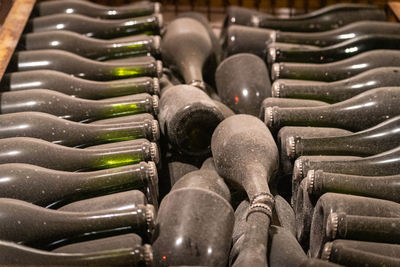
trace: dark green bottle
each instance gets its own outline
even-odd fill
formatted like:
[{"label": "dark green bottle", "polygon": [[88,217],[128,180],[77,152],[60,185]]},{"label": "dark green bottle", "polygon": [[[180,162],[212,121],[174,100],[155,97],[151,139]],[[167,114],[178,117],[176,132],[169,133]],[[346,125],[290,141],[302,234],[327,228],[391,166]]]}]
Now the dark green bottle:
[{"label": "dark green bottle", "polygon": [[332,242],[328,242],[325,244],[321,258],[341,265],[352,266],[400,266],[400,261],[399,255],[400,253],[400,245],[392,244],[371,242],[347,240],[343,240],[339,239]]},{"label": "dark green bottle", "polygon": [[400,87],[385,87],[370,90],[344,101],[330,105],[315,107],[284,108],[274,107],[270,107],[265,110],[265,122],[272,130],[277,130],[284,126],[305,126],[328,127],[333,127],[346,129],[352,131],[360,131],[374,126],[392,117],[400,115],[400,106],[398,105],[400,96]]},{"label": "dark green bottle", "polygon": [[0,198],[0,208],[2,215],[0,229],[2,230],[0,236],[2,240],[15,242],[28,245],[32,247],[40,247],[59,240],[80,237],[81,241],[87,240],[92,234],[92,237],[102,231],[118,231],[118,228],[127,228],[136,233],[145,237],[154,230],[155,218],[154,206],[150,205],[145,206],[141,205],[123,210],[103,210],[88,212],[72,212],[53,210],[37,206],[24,201],[6,198]]},{"label": "dark green bottle", "polygon": [[149,113],[139,113],[141,114],[131,115],[107,119],[99,120],[91,122],[89,123],[92,124],[103,124],[105,125],[122,123],[141,122],[145,121],[146,120],[154,120],[154,116]]},{"label": "dark green bottle", "polygon": [[158,164],[158,148],[156,144],[144,139],[138,139],[130,142],[130,146],[119,147],[103,149],[88,149],[70,148],[50,143],[39,139],[24,137],[16,137],[12,138],[0,139],[0,164],[9,163],[26,163],[56,170],[74,171],[81,170],[91,170],[111,168],[121,166],[128,165],[150,160],[154,161]]},{"label": "dark green bottle", "polygon": [[104,81],[145,76],[156,77],[160,77],[162,70],[162,62],[156,60],[152,57],[147,57],[147,60],[134,61],[127,63],[113,63],[101,62],[85,58],[69,52],[53,49],[45,49],[47,50],[26,51],[22,51],[14,54],[7,69],[10,73],[11,72],[38,70],[46,69],[59,71],[78,77],[91,80]]},{"label": "dark green bottle", "polygon": [[42,89],[44,88],[80,98],[97,100],[107,98],[122,96],[141,93],[146,93],[158,95],[160,90],[160,87],[158,78],[143,77],[123,79],[112,81],[105,81],[101,82],[88,80],[72,76],[62,72],[50,70],[32,70],[34,71],[14,72],[5,74],[0,82],[0,91],[15,91],[31,89]]},{"label": "dark green bottle", "polygon": [[371,216],[353,215],[342,212],[333,212],[328,217],[326,223],[326,236],[332,240],[339,239],[345,239],[376,242],[389,243],[398,243],[400,236],[398,229],[398,225],[400,222],[400,217],[383,217]]},{"label": "dark green bottle", "polygon": [[316,63],[328,63],[351,57],[367,51],[378,49],[389,49],[400,50],[400,38],[398,35],[382,34],[371,34],[369,35],[365,35],[358,37],[333,45],[313,50],[307,49],[297,49],[297,50],[285,48],[278,49],[271,47],[273,48],[268,49],[268,58],[267,60],[270,65],[276,62],[293,62]]},{"label": "dark green bottle", "polygon": [[289,158],[296,158],[302,155],[328,155],[371,156],[400,146],[400,138],[399,134],[400,130],[400,115],[372,127],[363,131],[341,136],[316,137],[306,138],[295,136],[290,136],[285,140],[286,144],[286,152]]},{"label": "dark green bottle", "polygon": [[[312,218],[310,237],[310,253],[311,257],[320,257],[324,244],[332,240],[331,236],[327,237],[327,233],[331,234],[331,228],[327,229],[327,226],[335,228],[331,223],[327,224],[327,220],[332,213],[339,213],[343,212],[348,215],[371,216],[375,217],[396,218],[400,217],[400,204],[386,200],[356,196],[341,194],[327,193],[319,198],[315,206]],[[374,237],[372,232],[370,237],[365,237],[366,239]]]},{"label": "dark green bottle", "polygon": [[324,82],[293,80],[279,80],[275,81],[272,87],[272,93],[274,97],[290,98],[311,99],[323,101],[330,103],[335,103],[346,100],[359,94],[366,91],[377,88],[382,87],[396,86],[400,85],[398,78],[400,71],[400,67],[382,67],[380,68],[372,69],[347,79],[328,83]]},{"label": "dark green bottle", "polygon": [[400,183],[400,175],[382,176],[365,176],[344,174],[327,172],[320,170],[309,170],[305,179],[307,186],[307,190],[310,195],[319,196],[328,192],[349,194],[384,199],[394,201],[400,203],[400,197],[398,193],[400,189],[399,187]]},{"label": "dark green bottle", "polygon": [[111,19],[116,19],[129,18],[148,15],[155,13],[160,13],[161,9],[161,4],[157,2],[143,1],[121,6],[107,6],[87,1],[73,0],[63,0],[61,1],[49,1],[37,3],[34,8],[33,13],[38,16],[44,16],[61,13],[70,14],[80,14],[96,18]]},{"label": "dark green bottle", "polygon": [[131,165],[103,170],[88,172],[71,172],[52,170],[33,165],[16,163],[0,164],[0,176],[9,178],[2,181],[0,185],[0,190],[2,197],[17,199],[29,202],[42,207],[55,207],[67,204],[71,202],[113,192],[135,189],[143,190],[149,202],[157,207],[158,179],[157,170],[154,162],[139,162],[141,163]]},{"label": "dark green bottle", "polygon": [[122,123],[123,124],[95,125],[68,121],[46,113],[36,112],[20,112],[0,115],[0,138],[21,137],[32,137],[42,139],[57,144],[72,147],[79,147],[92,145],[111,142],[116,142],[142,138],[145,138],[151,141],[157,141],[160,135],[159,130],[158,121],[154,120],[146,120],[142,122]]},{"label": "dark green bottle", "polygon": [[2,114],[29,111],[36,111],[51,114],[67,120],[76,121],[92,121],[94,120],[149,112],[154,114],[158,114],[158,97],[147,94],[140,94],[132,95],[122,99],[118,98],[110,98],[102,100],[89,100],[72,97],[52,90],[36,89],[28,90],[1,93],[0,110]]},{"label": "dark green bottle", "polygon": [[103,39],[109,39],[145,33],[146,34],[158,34],[163,25],[163,18],[161,14],[157,14],[149,16],[145,16],[128,19],[120,19],[116,20],[98,19],[76,14],[56,14],[34,18],[28,21],[25,32],[31,32],[35,33],[40,32],[47,32],[57,30],[66,30],[71,31],[85,35],[89,37],[93,37]]},{"label": "dark green bottle", "polygon": [[52,32],[48,32],[30,33],[23,35],[18,46],[23,50],[58,49],[71,52],[86,58],[97,60],[106,60],[138,56],[146,55],[150,54],[154,56],[159,56],[160,52],[160,36],[153,36],[141,35],[115,39],[109,40],[103,40],[85,36],[71,31],[54,31]]},{"label": "dark green bottle", "polygon": [[283,31],[300,32],[314,32],[325,31],[341,27],[350,23],[362,20],[370,20],[385,21],[386,17],[384,11],[375,7],[375,6],[363,4],[335,4],[301,15],[297,15],[287,18],[278,18],[268,14],[245,8],[231,6],[227,12],[228,14],[225,20],[225,27],[231,24],[247,25],[248,26],[273,29],[278,29]]},{"label": "dark green bottle", "polygon": [[152,266],[152,251],[151,246],[147,245],[128,248],[110,250],[88,253],[59,253],[36,249],[14,243],[15,242],[0,241],[0,253],[2,256],[0,260],[0,264],[5,265],[33,265],[31,264],[42,266],[48,265],[49,266],[101,266]]},{"label": "dark green bottle", "polygon": [[369,70],[381,67],[400,67],[400,51],[394,50],[378,50],[380,49],[368,51],[351,57],[350,58],[337,61],[330,63],[321,64],[301,63],[292,63],[288,62],[274,63],[271,69],[271,76],[272,80],[283,79],[313,80],[317,81],[332,82],[349,78],[356,75]]}]

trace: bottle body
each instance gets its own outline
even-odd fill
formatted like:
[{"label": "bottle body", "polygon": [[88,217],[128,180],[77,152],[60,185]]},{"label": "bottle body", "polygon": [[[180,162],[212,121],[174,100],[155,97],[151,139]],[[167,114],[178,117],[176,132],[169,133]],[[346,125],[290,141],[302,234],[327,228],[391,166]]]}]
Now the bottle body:
[{"label": "bottle body", "polygon": [[28,90],[11,92],[5,92],[1,94],[0,109],[1,113],[5,114],[28,111],[36,111],[51,114],[67,120],[76,121],[90,121],[108,118],[149,112],[154,114],[154,111],[158,112],[158,97],[145,94],[132,95],[122,99],[118,98],[112,98],[101,100],[86,100],[68,96],[54,91],[41,89]]},{"label": "bottle body", "polygon": [[130,142],[130,146],[101,149],[88,149],[70,148],[50,143],[39,139],[23,137],[16,137],[12,138],[0,139],[0,150],[2,151],[0,159],[0,164],[9,163],[23,163],[32,164],[43,167],[58,170],[70,171],[103,169],[132,164],[154,159],[158,164],[158,149],[156,145],[144,139],[134,140]]},{"label": "bottle body", "polygon": [[160,36],[152,36],[142,35],[110,40],[102,40],[88,37],[74,32],[66,31],[55,31],[51,32],[28,33],[24,35],[19,45],[22,49],[29,50],[58,49],[74,53],[83,57],[98,60],[106,60],[138,56],[150,54],[154,56],[158,56],[160,52]]},{"label": "bottle body", "polygon": [[119,79],[139,77],[143,76],[158,77],[161,75],[162,67],[161,61],[157,61],[152,57],[147,57],[146,59],[135,62],[133,60],[129,63],[113,63],[101,62],[84,58],[75,54],[60,50],[50,49],[48,50],[22,51],[15,54],[11,60],[9,67],[9,71],[15,72],[20,71],[28,71],[45,69],[59,71],[81,78],[99,81],[107,81]]},{"label": "bottle body", "polygon": [[16,91],[34,89],[41,89],[45,88],[79,98],[90,99],[94,100],[128,95],[142,93],[146,93],[158,95],[159,93],[160,87],[158,78],[144,77],[132,78],[101,82],[88,80],[72,76],[62,72],[50,70],[34,70],[32,71],[16,72],[5,74],[0,83],[1,91]]},{"label": "bottle body", "polygon": [[45,32],[59,30],[66,30],[71,31],[85,35],[89,37],[93,37],[103,39],[110,39],[144,33],[151,34],[158,34],[163,24],[162,15],[158,14],[150,16],[137,17],[131,19],[109,20],[98,19],[76,14],[56,14],[47,16],[34,18],[28,21],[27,28],[27,32]]}]

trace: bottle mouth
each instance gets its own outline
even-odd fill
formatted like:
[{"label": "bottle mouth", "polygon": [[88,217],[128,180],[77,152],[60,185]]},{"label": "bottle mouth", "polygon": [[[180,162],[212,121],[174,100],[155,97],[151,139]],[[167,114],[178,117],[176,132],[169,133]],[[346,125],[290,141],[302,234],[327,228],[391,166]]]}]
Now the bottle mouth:
[{"label": "bottle mouth", "polygon": [[164,25],[164,21],[163,16],[162,14],[155,14],[156,19],[158,24],[157,25],[160,30],[162,29]]},{"label": "bottle mouth", "polygon": [[160,92],[160,82],[158,78],[153,78],[153,92],[151,92],[155,95],[159,96]]},{"label": "bottle mouth", "polygon": [[154,115],[158,115],[159,111],[159,97],[157,95],[153,95],[152,98],[152,107]]},{"label": "bottle mouth", "polygon": [[271,79],[274,81],[278,79],[279,79],[280,71],[280,63],[274,63],[272,64],[271,73]]},{"label": "bottle mouth", "polygon": [[152,161],[156,164],[158,164],[160,159],[159,150],[157,144],[152,142],[150,146],[150,155],[151,161]]},{"label": "bottle mouth", "polygon": [[162,4],[158,2],[155,2],[154,5],[154,9],[153,13],[157,14],[161,13],[162,9]]},{"label": "bottle mouth", "polygon": [[160,137],[160,128],[157,120],[153,120],[151,124],[151,131],[152,137],[152,141],[158,141]]},{"label": "bottle mouth", "polygon": [[331,250],[332,252],[333,243],[331,242],[327,242],[327,244],[326,242],[322,251],[321,258],[321,260],[328,261],[330,260]]},{"label": "bottle mouth", "polygon": [[161,53],[161,37],[159,35],[155,35],[154,37],[153,35],[153,47],[152,52],[154,56],[159,56]]}]

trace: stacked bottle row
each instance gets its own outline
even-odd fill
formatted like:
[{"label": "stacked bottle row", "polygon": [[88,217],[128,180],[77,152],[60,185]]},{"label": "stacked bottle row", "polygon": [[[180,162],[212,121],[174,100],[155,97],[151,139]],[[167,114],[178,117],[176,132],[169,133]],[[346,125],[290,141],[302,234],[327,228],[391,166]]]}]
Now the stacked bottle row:
[{"label": "stacked bottle row", "polygon": [[15,52],[0,83],[1,92],[0,139],[0,206],[1,212],[0,265],[44,265],[153,266],[153,252],[150,244],[154,233],[159,194],[157,165],[160,159],[158,142],[160,137],[159,125],[157,121],[162,64],[160,60],[160,30],[163,24],[159,3],[144,2],[118,7],[101,6],[87,1],[67,0],[40,2],[36,4]]},{"label": "stacked bottle row", "polygon": [[[229,7],[221,38],[223,46],[224,59],[215,72],[216,86],[222,101],[237,113],[245,113],[258,116],[267,126],[279,149],[279,166],[274,150],[258,143],[259,137],[253,125],[246,125],[250,136],[241,135],[241,143],[247,143],[247,148],[238,149],[239,144],[224,153],[214,148],[214,136],[219,136],[221,131],[237,132],[228,125],[229,118],[220,124],[214,134],[212,144],[213,154],[217,170],[223,166],[227,169],[219,173],[226,179],[236,176],[248,182],[256,177],[269,177],[268,183],[275,198],[275,209],[272,224],[281,228],[270,227],[267,261],[271,266],[312,266],[310,261],[318,259],[346,266],[396,266],[400,265],[399,220],[399,152],[400,138],[398,134],[400,84],[398,80],[400,48],[397,35],[400,31],[398,23],[387,22],[383,11],[368,5],[340,5],[331,6],[303,15],[282,19],[264,13],[237,7]],[[249,245],[245,239],[252,210],[264,208],[264,213],[270,214],[264,203],[255,206],[255,200],[270,193],[267,189],[252,196],[261,185],[259,181],[243,186],[249,198],[238,206],[235,213],[235,227],[233,233],[233,247],[230,253],[230,264],[238,266],[246,262],[247,266],[256,262],[241,255],[243,248]],[[227,133],[215,143],[224,147],[230,146],[232,135]],[[252,166],[246,171],[238,169],[230,163],[234,162],[243,168],[243,161]],[[231,159],[231,152],[251,160]],[[238,118],[235,127],[246,124]],[[323,262],[318,261],[315,266],[324,266]],[[268,166],[261,169],[259,161]],[[269,151],[263,155],[259,154],[261,150]],[[280,195],[287,199],[291,206],[282,199]],[[257,234],[262,235],[260,225]],[[257,142],[257,148],[250,149]],[[250,150],[254,158],[246,152]]]}]

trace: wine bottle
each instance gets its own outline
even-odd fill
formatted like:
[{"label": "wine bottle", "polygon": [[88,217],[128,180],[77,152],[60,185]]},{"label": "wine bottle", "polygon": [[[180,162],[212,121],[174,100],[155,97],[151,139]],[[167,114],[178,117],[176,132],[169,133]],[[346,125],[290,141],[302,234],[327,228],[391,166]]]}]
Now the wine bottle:
[{"label": "wine bottle", "polygon": [[231,108],[236,113],[241,113],[258,116],[261,102],[266,98],[271,96],[270,81],[267,69],[264,62],[258,57],[254,55],[242,53],[226,58],[217,68],[215,76],[218,94],[223,102]]},{"label": "wine bottle", "polygon": [[366,71],[381,67],[400,67],[400,51],[394,50],[378,50],[380,49],[368,51],[351,57],[350,58],[337,61],[330,63],[321,64],[301,63],[292,63],[288,62],[274,63],[271,69],[271,77],[273,81],[280,79],[316,80],[317,81],[332,82],[342,80],[349,78]]},{"label": "wine bottle", "polygon": [[102,149],[88,149],[70,148],[55,144],[50,143],[39,139],[24,137],[15,137],[13,138],[0,139],[0,164],[9,163],[26,163],[56,170],[74,171],[81,170],[92,170],[109,168],[137,163],[141,161],[151,160],[158,164],[158,149],[156,144],[144,139],[139,139],[132,141],[130,146]]},{"label": "wine bottle", "polygon": [[333,45],[313,50],[307,49],[289,49],[283,47],[279,49],[272,47],[267,52],[269,65],[276,62],[294,62],[317,63],[328,63],[351,57],[367,51],[378,49],[389,49],[400,50],[399,39],[398,35],[392,34],[370,34],[350,39],[346,41]]},{"label": "wine bottle", "polygon": [[52,252],[61,253],[90,253],[109,250],[116,249],[136,247],[142,245],[142,238],[134,233],[125,234],[92,240],[70,244],[70,245],[63,246],[56,249],[52,250]]},{"label": "wine bottle", "polygon": [[314,32],[325,31],[341,27],[350,23],[362,20],[379,21],[385,21],[386,17],[384,11],[371,5],[361,4],[335,4],[301,15],[297,15],[287,18],[279,18],[271,15],[241,7],[229,7],[227,12],[228,14],[225,20],[225,27],[231,24],[247,25],[248,26],[273,29],[278,29],[283,31],[302,32]]},{"label": "wine bottle", "polygon": [[46,209],[26,202],[14,199],[2,198],[0,201],[0,209],[4,215],[1,219],[1,239],[5,241],[11,241],[16,242],[34,247],[39,247],[54,241],[80,236],[84,240],[86,236],[92,235],[99,231],[113,230],[118,232],[118,228],[128,228],[142,236],[148,235],[154,228],[154,208],[150,205],[143,206],[139,205],[133,208],[129,208],[125,210],[102,210],[90,212],[70,212]]},{"label": "wine bottle", "polygon": [[398,189],[400,176],[398,174],[389,176],[370,176],[352,175],[336,173],[325,172],[321,170],[309,170],[305,179],[304,179],[307,186],[308,193],[311,195],[318,196],[328,192],[341,193],[371,197],[389,200],[400,203],[400,199],[398,193]]},{"label": "wine bottle", "polygon": [[[221,122],[215,130],[212,138],[211,145],[216,169],[221,176],[233,182],[242,186],[245,190],[250,200],[250,206],[247,218],[246,228],[244,236],[243,245],[234,266],[249,266],[253,264],[260,266],[266,265],[266,244],[268,236],[268,228],[271,220],[274,203],[274,199],[269,190],[268,183],[274,176],[278,168],[278,151],[271,134],[262,122],[253,116],[247,115],[234,115]],[[239,152],[242,157],[237,157]],[[258,160],[261,158],[265,159],[262,161]]]},{"label": "wine bottle", "polygon": [[158,113],[158,97],[147,94],[140,94],[132,95],[124,99],[114,98],[110,98],[103,100],[89,100],[72,97],[58,92],[42,89],[23,90],[22,91],[8,92],[1,93],[0,108],[1,113],[4,114],[28,111],[36,111],[51,114],[67,120],[76,121],[90,121],[98,119],[102,119],[148,112],[153,113]]},{"label": "wine bottle", "polygon": [[382,243],[348,240],[336,240],[332,242],[328,242],[325,244],[323,254],[320,258],[343,265],[352,266],[396,266],[400,264],[399,254],[400,252],[400,245]]},{"label": "wine bottle", "polygon": [[284,153],[289,150],[288,145],[289,144],[286,140],[292,136],[296,136],[303,139],[320,138],[329,137],[344,136],[351,135],[352,132],[345,130],[337,128],[317,127],[295,127],[285,126],[278,132],[277,137],[277,145],[281,152],[280,155],[280,160],[281,170],[283,174],[291,174],[293,169],[293,163],[294,161],[292,157],[289,157],[288,153]]},{"label": "wine bottle", "polygon": [[360,131],[374,126],[390,118],[400,114],[400,108],[398,108],[398,99],[400,96],[400,87],[385,87],[370,90],[355,96],[347,100],[327,106],[313,107],[286,108],[270,107],[265,110],[265,122],[269,128],[276,130],[284,126],[306,126],[329,127],[334,127],[341,128],[352,131]]},{"label": "wine bottle", "polygon": [[154,120],[154,116],[149,113],[140,113],[140,114],[125,116],[113,118],[106,119],[94,121],[89,123],[89,124],[98,125],[109,125],[123,123],[142,122],[146,121],[147,120]]},{"label": "wine bottle", "polygon": [[55,14],[41,17],[37,17],[29,20],[25,29],[25,32],[46,32],[58,30],[66,30],[71,31],[85,35],[89,37],[93,37],[103,39],[110,39],[144,33],[149,34],[158,34],[163,25],[163,18],[161,14],[157,14],[149,16],[144,16],[127,19],[112,20],[104,19],[98,19],[76,14]]},{"label": "wine bottle", "polygon": [[361,156],[369,156],[381,153],[388,150],[395,148],[400,145],[398,133],[398,130],[400,126],[400,116],[398,116],[381,123],[371,128],[358,132],[346,135],[329,137],[318,137],[304,138],[296,136],[290,136],[285,140],[286,144],[286,152],[289,158],[296,158],[302,155],[338,155]]},{"label": "wine bottle", "polygon": [[391,217],[387,218],[385,217],[352,215],[344,212],[333,212],[328,217],[326,223],[326,237],[332,240],[337,239],[345,239],[376,242],[389,243],[397,243],[400,238],[397,225],[400,221],[400,217]]},{"label": "wine bottle", "polygon": [[129,5],[117,6],[106,6],[87,1],[71,0],[64,0],[62,1],[49,1],[37,3],[34,8],[33,13],[39,16],[44,16],[61,13],[70,14],[80,14],[96,18],[111,19],[119,19],[150,15],[154,13],[160,13],[161,9],[161,4],[157,2],[141,1]]},{"label": "wine bottle", "polygon": [[[230,193],[222,178],[217,175],[213,172],[206,170],[199,170],[187,174],[178,181],[164,198],[161,203],[157,219],[159,227],[159,235],[153,243],[154,257],[155,265],[160,266],[186,265],[209,266],[226,266],[226,263],[230,248],[234,217],[233,210],[229,202]],[[196,253],[193,253],[193,247],[196,247]]]},{"label": "wine bottle", "polygon": [[148,203],[148,199],[146,197],[141,191],[135,190],[123,191],[125,192],[114,193],[107,195],[90,198],[73,202],[59,208],[58,209],[59,211],[78,212],[90,212],[102,210],[124,210],[142,205],[146,205]]},{"label": "wine bottle", "polygon": [[309,156],[308,158],[303,156],[297,159],[293,171],[293,183],[292,188],[296,188],[296,186],[301,180],[307,176],[309,170],[321,170],[327,172],[355,175],[368,176],[378,176],[397,175],[399,166],[398,160],[400,153],[400,146],[391,150],[375,155],[363,158],[356,158],[344,160],[344,156],[335,156],[327,157]]},{"label": "wine bottle", "polygon": [[159,130],[158,121],[154,120],[152,121],[148,120],[141,122],[137,122],[118,124],[103,125],[87,124],[68,121],[49,114],[38,112],[20,112],[0,115],[0,138],[21,137],[32,137],[42,139],[57,144],[72,147],[78,147],[105,143],[122,141],[134,139],[145,138],[151,141],[157,141],[159,138]]},{"label": "wine bottle", "polygon": [[[65,205],[66,203],[99,195],[131,189],[140,189],[145,193],[150,203],[157,206],[158,178],[156,166],[153,162],[146,163],[142,162],[137,164],[109,169],[89,172],[69,172],[46,169],[38,166],[16,163],[0,164],[0,173],[2,177],[7,177],[7,179],[3,179],[0,185],[0,190],[2,197],[17,199],[29,202],[42,207],[51,207]],[[144,204],[140,202],[137,204]]]},{"label": "wine bottle", "polygon": [[274,225],[279,226],[288,230],[294,237],[296,233],[296,228],[295,215],[294,211],[290,204],[280,195],[276,195],[275,198],[275,204],[272,221],[271,224]]},{"label": "wine bottle", "polygon": [[283,108],[290,107],[307,107],[320,106],[327,105],[327,103],[325,102],[315,100],[301,99],[284,98],[268,97],[268,98],[264,99],[261,105],[259,116],[260,119],[263,120],[265,119],[265,109],[269,107],[273,107],[275,106]]},{"label": "wine bottle", "polygon": [[0,252],[2,256],[0,260],[0,264],[5,265],[41,265],[64,266],[80,266],[84,265],[105,266],[124,266],[128,265],[133,266],[152,266],[152,251],[151,246],[147,245],[120,249],[89,253],[56,253],[32,248],[14,243],[15,242],[0,241]]},{"label": "wine bottle", "polygon": [[160,77],[162,70],[162,62],[156,60],[152,57],[148,57],[146,61],[142,60],[138,62],[122,63],[113,63],[101,62],[85,58],[69,52],[55,49],[44,49],[46,50],[23,51],[14,54],[8,67],[8,71],[12,72],[23,71],[38,70],[42,69],[59,71],[78,77],[91,80],[102,81],[108,81],[118,79],[139,77],[143,76]]},{"label": "wine bottle", "polygon": [[15,91],[31,89],[42,89],[44,88],[80,98],[96,100],[133,94],[146,93],[159,95],[160,87],[158,78],[144,77],[122,79],[113,81],[105,81],[101,82],[97,81],[92,81],[69,75],[58,71],[48,70],[32,70],[34,71],[15,72],[5,74],[0,82],[0,91]]},{"label": "wine bottle", "polygon": [[324,244],[330,240],[325,233],[329,232],[326,228],[327,224],[326,224],[328,216],[333,213],[345,212],[349,215],[374,216],[391,218],[392,217],[400,217],[400,205],[390,201],[372,198],[368,198],[364,197],[331,193],[327,193],[320,197],[315,206],[311,224],[310,245],[310,255],[313,257],[317,257],[321,255]]},{"label": "wine bottle", "polygon": [[74,53],[83,57],[98,60],[106,60],[150,54],[157,57],[160,53],[160,43],[161,41],[159,36],[152,36],[142,35],[116,39],[108,40],[102,40],[85,36],[71,31],[54,31],[52,32],[47,32],[29,33],[22,36],[19,45],[22,49],[29,50],[58,49]]},{"label": "wine bottle", "polygon": [[[208,59],[212,56],[213,52],[212,43],[207,30],[201,23],[194,19],[184,17],[173,20],[168,26],[162,40],[162,51],[163,59],[168,66],[176,70],[183,78],[186,84],[192,85],[198,87],[203,90],[206,90],[203,77],[203,69],[206,65]],[[212,72],[216,70],[208,70]]]},{"label": "wine bottle", "polygon": [[179,85],[163,89],[160,100],[160,112],[159,117],[160,128],[162,132],[176,149],[188,155],[198,156],[208,154],[210,150],[211,137],[214,130],[224,117],[216,105],[205,92],[195,87],[187,85]]},{"label": "wine bottle", "polygon": [[292,80],[279,80],[275,81],[272,87],[272,95],[275,97],[302,98],[318,100],[330,103],[335,103],[346,100],[363,92],[380,87],[398,86],[400,84],[397,80],[398,73],[400,72],[400,67],[383,67],[370,70],[347,79],[329,83],[323,82]]}]

